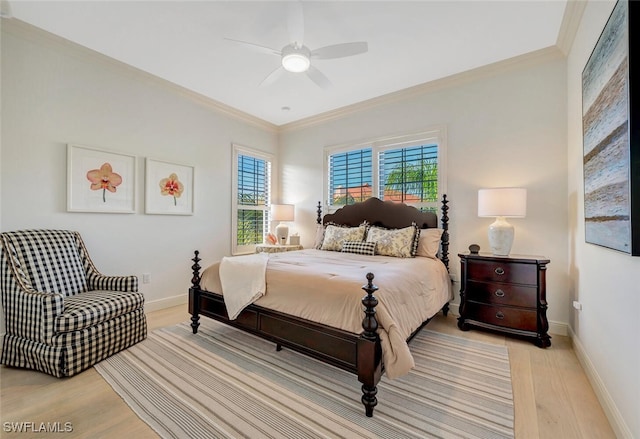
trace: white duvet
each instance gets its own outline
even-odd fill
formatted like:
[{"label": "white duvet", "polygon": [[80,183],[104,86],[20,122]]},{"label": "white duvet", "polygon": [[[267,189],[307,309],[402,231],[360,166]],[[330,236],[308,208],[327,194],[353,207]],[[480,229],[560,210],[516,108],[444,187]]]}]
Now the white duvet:
[{"label": "white duvet", "polygon": [[[374,282],[379,289],[375,294],[379,302],[376,311],[386,373],[390,379],[406,374],[415,364],[406,341],[407,337],[425,321],[435,315],[451,297],[451,286],[448,273],[441,261],[427,257],[399,258],[380,256],[366,256],[347,253],[313,250],[300,251],[270,254],[266,268],[266,293],[254,301],[257,305],[358,334],[362,333],[363,308],[361,301],[365,293],[361,288],[366,284],[366,273],[371,272],[375,275]],[[218,274],[220,264],[213,264],[203,272],[201,283],[203,289],[219,293],[222,291]]]}]

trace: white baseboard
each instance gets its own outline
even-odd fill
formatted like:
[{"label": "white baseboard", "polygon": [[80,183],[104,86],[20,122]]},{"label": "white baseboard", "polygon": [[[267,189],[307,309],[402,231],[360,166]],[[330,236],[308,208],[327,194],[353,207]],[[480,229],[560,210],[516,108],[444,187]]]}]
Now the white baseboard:
[{"label": "white baseboard", "polygon": [[587,354],[580,340],[569,326],[569,333],[572,340],[574,351],[587,376],[602,407],[606,415],[617,438],[626,439],[632,439],[633,435],[620,413],[614,401],[610,395],[605,385]]},{"label": "white baseboard", "polygon": [[145,301],[144,307],[146,312],[150,312],[172,307],[175,306],[184,305],[188,303],[188,294],[181,294],[179,295],[155,300],[151,301]]},{"label": "white baseboard", "polygon": [[[549,321],[549,333],[557,335],[567,336],[569,333],[568,328],[568,324],[561,322]],[[450,312],[454,315],[459,316],[459,303],[450,303],[449,306]]]}]

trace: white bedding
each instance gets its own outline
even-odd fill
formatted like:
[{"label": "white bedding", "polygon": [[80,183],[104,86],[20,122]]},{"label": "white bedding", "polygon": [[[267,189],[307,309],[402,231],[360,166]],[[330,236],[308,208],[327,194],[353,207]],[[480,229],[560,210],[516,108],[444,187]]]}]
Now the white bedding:
[{"label": "white bedding", "polygon": [[[365,293],[361,288],[366,282],[366,274],[371,271],[375,276],[374,283],[380,288],[375,294],[379,302],[376,311],[386,373],[390,379],[405,374],[415,365],[406,341],[407,337],[426,320],[436,314],[451,297],[451,286],[448,273],[441,261],[427,257],[399,258],[380,256],[367,256],[338,252],[315,250],[300,251],[271,254],[267,263],[266,278],[266,293],[255,301],[257,305],[358,334],[362,333],[363,308],[361,300]],[[203,289],[220,293],[219,264],[214,264],[203,272],[201,283]]]}]

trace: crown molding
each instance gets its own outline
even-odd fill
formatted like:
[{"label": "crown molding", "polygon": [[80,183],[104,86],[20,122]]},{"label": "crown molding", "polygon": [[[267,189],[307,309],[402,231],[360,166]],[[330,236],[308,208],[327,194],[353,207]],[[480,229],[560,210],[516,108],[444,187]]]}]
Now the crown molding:
[{"label": "crown molding", "polygon": [[557,44],[549,47],[418,85],[387,94],[279,126],[202,95],[85,47],[16,19],[2,19],[1,24],[2,31],[30,41],[63,51],[67,55],[84,61],[88,60],[146,82],[150,82],[199,104],[225,115],[273,133],[280,134],[321,124],[381,106],[413,98],[419,95],[457,86],[509,71],[520,69],[566,57],[577,31],[586,4],[585,0],[568,0]]},{"label": "crown molding", "polygon": [[494,76],[505,72],[529,67],[565,57],[561,50],[556,46],[549,47],[466,71],[443,78],[421,84],[384,95],[304,119],[279,126],[280,133],[306,128],[377,107],[413,98],[419,95],[472,82],[482,78]]},{"label": "crown molding", "polygon": [[2,18],[0,25],[2,31],[27,41],[62,52],[66,55],[85,62],[89,61],[99,66],[144,82],[151,83],[177,95],[222,114],[273,133],[277,133],[279,129],[276,125],[200,94],[122,62],[41,29],[15,18],[8,19]]},{"label": "crown molding", "polygon": [[580,24],[582,17],[587,5],[587,1],[583,0],[569,0],[566,4],[564,13],[556,44],[566,57],[570,51],[572,46]]}]

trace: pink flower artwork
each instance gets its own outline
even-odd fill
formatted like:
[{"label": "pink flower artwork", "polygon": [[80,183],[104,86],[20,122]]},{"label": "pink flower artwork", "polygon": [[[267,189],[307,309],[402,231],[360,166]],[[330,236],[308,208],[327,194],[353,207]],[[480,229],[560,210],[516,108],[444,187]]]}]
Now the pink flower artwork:
[{"label": "pink flower artwork", "polygon": [[174,206],[177,205],[177,200],[182,194],[184,190],[184,185],[179,181],[178,177],[175,173],[171,173],[168,178],[164,178],[160,180],[159,184],[161,195],[166,196],[173,196]]},{"label": "pink flower artwork", "polygon": [[106,202],[106,191],[114,193],[116,192],[116,187],[120,185],[123,180],[121,176],[113,171],[110,163],[105,163],[98,169],[89,170],[86,175],[88,180],[91,182],[90,189],[93,190],[98,190],[102,189],[103,192],[102,197],[104,202]]}]

